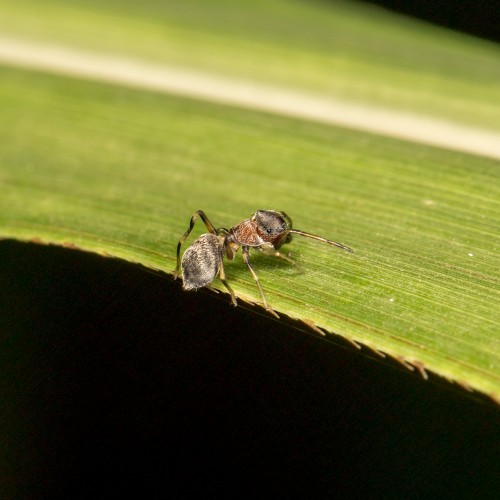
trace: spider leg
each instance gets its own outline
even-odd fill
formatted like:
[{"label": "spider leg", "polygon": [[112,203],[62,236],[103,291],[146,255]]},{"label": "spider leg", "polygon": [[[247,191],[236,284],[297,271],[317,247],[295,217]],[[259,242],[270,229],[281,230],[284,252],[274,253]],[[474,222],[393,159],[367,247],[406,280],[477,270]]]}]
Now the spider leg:
[{"label": "spider leg", "polygon": [[[234,292],[228,283],[227,284],[225,273],[223,262],[223,251],[221,250],[219,257],[219,277],[221,281],[224,285],[230,294],[231,296],[231,301],[232,305],[236,307],[237,303],[236,298]],[[223,237],[219,236],[219,239]]]},{"label": "spider leg", "polygon": [[176,268],[174,274],[174,280],[178,277],[181,264],[180,251],[181,246],[185,241],[191,232],[194,226],[196,219],[200,217],[204,223],[208,231],[213,234],[218,235],[219,233],[202,210],[198,210],[191,216],[189,227],[180,239],[177,245],[177,261]]},{"label": "spider leg", "polygon": [[252,267],[250,263],[250,255],[248,246],[242,246],[242,255],[245,263],[247,267],[251,273],[258,287],[262,300],[264,307],[268,311],[276,317],[279,318],[278,314],[277,314],[267,302],[258,277]]},{"label": "spider leg", "polygon": [[293,259],[287,255],[275,249],[271,246],[265,246],[257,247],[259,251],[265,255],[278,258],[283,260],[293,265],[297,269],[301,272],[304,270],[302,266]]}]

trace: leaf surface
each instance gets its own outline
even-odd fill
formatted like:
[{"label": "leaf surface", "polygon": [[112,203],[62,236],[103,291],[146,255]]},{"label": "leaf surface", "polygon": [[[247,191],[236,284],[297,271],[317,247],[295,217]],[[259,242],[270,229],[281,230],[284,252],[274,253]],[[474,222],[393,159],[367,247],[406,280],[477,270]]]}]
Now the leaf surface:
[{"label": "leaf surface", "polygon": [[[288,248],[302,269],[254,252],[252,260],[268,300],[275,310],[309,322],[465,384],[498,398],[500,391],[499,301],[500,297],[499,255],[500,181],[499,161],[296,119],[195,100],[4,66],[0,68],[0,102],[4,126],[0,162],[0,236],[72,245],[88,250],[115,256],[171,273],[175,267],[175,247],[195,209],[203,209],[216,227],[231,227],[260,209],[285,210],[297,228],[338,241],[355,249],[353,255],[297,236]],[[481,110],[498,108],[498,89],[487,87],[499,67],[485,65],[495,50],[488,45],[474,55],[459,36],[431,30],[450,54],[463,52],[485,78],[467,75],[458,55],[454,60],[456,87],[443,97],[450,73],[428,62],[436,48],[433,37],[414,28],[407,43],[427,52],[415,61],[416,83],[404,82],[392,105],[416,109],[424,102],[426,112],[496,129],[498,123]],[[219,29],[218,20],[181,11],[168,20],[173,43],[185,56],[189,37],[203,24],[195,44],[206,41],[209,47],[225,46],[218,55],[222,69],[248,78],[255,68],[245,69],[245,59],[234,60],[259,42],[272,49],[257,79],[280,83],[285,76],[270,72],[280,48],[298,54],[296,45],[271,23],[258,29],[249,16],[248,33]],[[371,58],[373,47],[361,42],[349,52],[350,68],[341,77],[355,83],[357,70],[367,76],[369,90],[358,96],[362,103],[383,87],[382,64]],[[317,80],[298,79],[293,85],[324,93],[328,77],[321,77],[322,51],[319,44],[323,20],[317,32],[304,30],[312,37],[303,49],[304,64],[309,64]],[[88,6],[87,17],[67,18],[74,26],[54,35],[67,43],[84,44],[83,30],[93,18],[97,32],[119,4],[110,3],[109,12]],[[260,303],[259,291],[239,256],[226,266],[227,276],[239,299]],[[160,26],[163,21],[129,7],[125,25],[138,41],[143,24]],[[134,49],[143,58],[160,58],[148,39]],[[61,16],[84,5],[74,1],[63,8],[56,1],[46,4]],[[108,50],[121,36],[113,27],[108,39],[92,39]],[[369,40],[375,26],[362,11],[360,29]],[[203,63],[192,56],[185,64],[217,70],[214,59]],[[402,59],[391,53],[384,63],[400,72]],[[415,89],[430,77],[436,81],[421,96]],[[7,11],[14,18],[29,1]],[[198,223],[187,245],[205,228]],[[39,26],[34,32],[39,37],[50,36]],[[305,25],[317,20],[312,8]],[[24,35],[13,21],[10,32]],[[463,101],[458,108],[451,103],[458,95]],[[355,99],[356,86],[346,92]],[[288,14],[303,12],[295,5]],[[365,65],[352,69],[353,60]],[[388,32],[401,36],[396,26]],[[226,15],[242,15],[240,9]]]}]

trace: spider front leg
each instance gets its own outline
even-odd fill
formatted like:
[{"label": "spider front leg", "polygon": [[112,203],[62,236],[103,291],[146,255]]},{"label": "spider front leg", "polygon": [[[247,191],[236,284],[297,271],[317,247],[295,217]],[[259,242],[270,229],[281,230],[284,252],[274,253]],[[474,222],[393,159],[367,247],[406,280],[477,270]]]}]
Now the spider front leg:
[{"label": "spider front leg", "polygon": [[183,235],[180,239],[177,245],[177,261],[176,268],[174,274],[174,279],[177,279],[181,265],[180,250],[181,247],[191,232],[194,226],[196,220],[198,216],[201,218],[209,232],[218,236],[219,234],[218,232],[205,214],[202,210],[197,210],[192,216],[190,220],[189,228]]},{"label": "spider front leg", "polygon": [[276,317],[279,318],[279,316],[272,308],[267,302],[258,277],[252,267],[250,263],[250,255],[248,246],[242,246],[242,253],[243,259],[247,267],[251,273],[258,287],[264,307],[268,311]]}]

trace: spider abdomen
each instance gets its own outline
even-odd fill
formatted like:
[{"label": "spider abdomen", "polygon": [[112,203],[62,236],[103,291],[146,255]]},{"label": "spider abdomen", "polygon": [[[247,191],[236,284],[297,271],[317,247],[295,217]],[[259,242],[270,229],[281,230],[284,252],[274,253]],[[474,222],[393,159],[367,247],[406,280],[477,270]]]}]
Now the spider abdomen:
[{"label": "spider abdomen", "polygon": [[200,236],[184,253],[182,260],[183,288],[187,290],[197,289],[212,283],[219,272],[221,256],[221,248],[217,236],[211,233],[207,233]]}]

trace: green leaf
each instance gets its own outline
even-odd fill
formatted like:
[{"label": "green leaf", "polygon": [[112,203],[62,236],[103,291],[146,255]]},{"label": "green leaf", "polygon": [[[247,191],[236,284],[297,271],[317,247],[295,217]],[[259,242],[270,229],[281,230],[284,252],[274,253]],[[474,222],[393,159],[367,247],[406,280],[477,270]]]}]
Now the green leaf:
[{"label": "green leaf", "polygon": [[341,1],[336,2],[275,0],[246,1],[242,0],[186,0],[144,0],[139,2],[80,0],[19,0],[15,2],[0,0],[0,46],[5,38],[61,45],[65,48],[83,49],[97,55],[108,54],[181,68],[200,70],[210,75],[224,75],[328,97],[332,96],[359,103],[424,114],[499,131],[500,99],[500,49],[497,44],[445,30],[357,2]]},{"label": "green leaf", "polygon": [[[203,209],[216,227],[231,227],[259,209],[285,210],[293,219],[295,227],[341,242],[355,249],[354,255],[297,236],[288,248],[303,271],[282,261],[254,253],[252,261],[267,298],[274,309],[458,381],[498,398],[500,393],[500,349],[498,338],[500,285],[499,266],[500,173],[498,161],[300,120],[150,92],[5,67],[0,69],[0,103],[5,127],[0,155],[0,236],[70,245],[140,263],[170,273],[175,269],[175,248],[195,209]],[[481,110],[499,108],[499,90],[488,83],[496,79],[498,63],[487,66],[497,49],[475,41],[476,54],[465,48],[465,38],[422,28],[407,32],[409,45],[374,62],[371,58],[375,49],[368,41],[380,30],[361,9],[363,41],[338,42],[337,47],[352,48],[341,81],[357,82],[358,75],[365,75],[363,92],[345,89],[349,97],[372,102],[386,81],[401,71],[401,59],[413,47],[422,51],[396,94],[394,106],[416,109],[425,101],[425,112],[495,129],[498,125]],[[221,50],[204,64],[200,55],[186,60],[186,64],[203,69],[215,69],[218,56],[221,69],[242,77],[254,74],[237,55],[246,54],[258,43],[272,48],[257,79],[278,84],[310,67],[313,79],[300,78],[294,85],[313,93],[325,91],[328,78],[321,79],[321,65],[331,49],[319,47],[321,39],[335,24],[334,16],[293,4],[287,16],[302,16],[306,27],[293,42],[269,20],[268,28],[255,26],[263,5],[257,4],[246,33],[234,32],[226,24],[181,10],[168,23],[174,46],[187,58],[189,34],[199,33],[191,43]],[[63,31],[51,36],[82,45],[84,29],[91,20],[98,31],[119,6],[111,3],[108,12],[88,7],[87,16],[67,17],[69,11],[83,9],[77,1],[65,7],[50,1],[48,10],[69,22]],[[240,256],[225,266],[229,281],[240,301],[261,302],[258,291]],[[162,19],[129,9],[125,25],[132,35],[122,51],[127,52],[147,26],[162,26]],[[303,64],[283,75],[271,71],[282,50],[294,51],[310,35],[303,54]],[[432,32],[454,57],[454,75],[429,62],[435,48]],[[89,44],[100,44],[110,51],[122,35],[114,27],[107,38],[94,37]],[[136,56],[156,58],[149,38],[133,50]],[[351,30],[356,23],[355,12],[344,6]],[[401,28],[391,26],[388,37],[403,36]],[[432,76],[434,83],[418,94],[417,89]],[[198,222],[192,238],[206,230]],[[49,36],[38,24],[34,35]],[[24,6],[8,8],[11,18]],[[458,108],[451,105],[460,95],[463,101]],[[319,30],[311,27],[323,15]],[[226,15],[243,15],[237,8]],[[10,36],[19,28],[12,22]],[[463,65],[458,54],[468,54]],[[473,60],[475,71],[465,69]],[[444,91],[452,80],[457,86]],[[175,62],[171,53],[164,61]],[[387,66],[389,78],[381,73]]]}]

